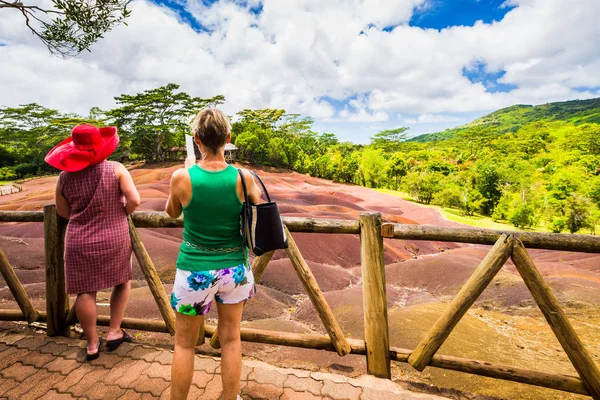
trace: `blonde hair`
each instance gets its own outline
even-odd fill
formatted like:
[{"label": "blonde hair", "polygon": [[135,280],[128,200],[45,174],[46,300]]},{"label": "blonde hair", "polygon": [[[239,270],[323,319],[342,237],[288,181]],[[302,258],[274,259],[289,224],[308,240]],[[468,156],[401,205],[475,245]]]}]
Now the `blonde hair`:
[{"label": "blonde hair", "polygon": [[214,108],[207,108],[200,111],[195,117],[191,125],[192,132],[202,144],[211,150],[214,155],[219,149],[227,143],[227,138],[231,131],[231,126],[227,117],[221,110]]}]

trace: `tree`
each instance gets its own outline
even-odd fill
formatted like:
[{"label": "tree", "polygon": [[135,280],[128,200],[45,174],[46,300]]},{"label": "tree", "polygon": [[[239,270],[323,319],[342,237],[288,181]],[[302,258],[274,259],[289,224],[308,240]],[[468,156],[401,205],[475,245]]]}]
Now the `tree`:
[{"label": "tree", "polygon": [[585,177],[585,172],[578,168],[572,167],[560,168],[551,178],[547,186],[551,192],[553,197],[559,200],[565,200],[572,194],[580,189],[583,183],[581,179]]},{"label": "tree", "polygon": [[588,183],[588,196],[599,208],[600,206],[600,176],[595,176],[589,180]]},{"label": "tree", "polygon": [[245,160],[255,163],[263,163],[268,160],[269,152],[268,146],[271,140],[272,132],[269,128],[264,128],[256,124],[248,124],[243,132],[237,135],[235,140],[235,144],[240,150],[240,157]]},{"label": "tree", "polygon": [[441,206],[445,208],[455,208],[460,209],[462,202],[462,194],[460,188],[454,185],[449,185],[451,186],[446,187],[435,195],[433,199],[433,203]]},{"label": "tree", "polygon": [[600,125],[587,123],[579,126],[577,130],[568,138],[572,147],[589,154],[594,155],[600,155]]},{"label": "tree", "polygon": [[396,153],[395,152],[388,162],[387,169],[388,176],[390,179],[394,179],[394,189],[397,190],[399,183],[399,178],[406,176],[408,170],[408,166],[402,154]]},{"label": "tree", "polygon": [[405,127],[394,128],[396,129],[385,130],[380,132],[375,135],[371,138],[371,145],[377,149],[381,149],[386,152],[394,152],[399,150],[401,146],[401,143],[405,140],[407,135],[406,132],[409,128]]},{"label": "tree", "polygon": [[364,186],[375,188],[382,187],[385,181],[385,169],[386,161],[380,151],[372,148],[365,148],[362,153],[361,161],[359,165],[359,169],[358,173],[361,175],[363,187]]},{"label": "tree", "polygon": [[477,165],[477,170],[478,174],[477,179],[477,188],[484,198],[482,209],[483,214],[491,216],[502,195],[501,187],[502,179],[502,174],[496,164],[490,162],[488,163],[481,163]]},{"label": "tree", "polygon": [[592,214],[591,202],[586,198],[577,194],[573,194],[567,198],[565,210],[566,221],[566,225],[570,232],[571,233],[575,233],[585,227],[591,227],[590,221]]},{"label": "tree", "polygon": [[495,221],[506,220],[509,218],[509,214],[511,210],[512,200],[512,193],[503,193],[492,214],[492,220]]},{"label": "tree", "polygon": [[175,92],[180,86],[176,84],[172,83],[133,95],[122,95],[114,97],[119,107],[106,112],[107,116],[111,122],[119,127],[121,135],[126,139],[131,140],[132,151],[141,155],[148,161],[165,161],[165,150],[171,147],[184,145],[184,134],[189,133],[189,125],[191,117],[201,109],[208,106],[213,106],[223,103],[225,99],[222,95],[209,98],[192,97],[184,92]]},{"label": "tree", "polygon": [[513,210],[509,218],[510,222],[515,226],[519,228],[527,228],[531,227],[534,223],[534,219],[535,213],[533,206],[527,202],[522,202]]},{"label": "tree", "polygon": [[410,172],[405,179],[405,182],[408,192],[420,202],[426,204],[430,204],[436,194],[442,190],[442,186],[441,183],[444,177],[440,172]]},{"label": "tree", "polygon": [[434,172],[439,172],[446,176],[452,173],[457,171],[457,167],[449,162],[439,159],[430,160],[423,165],[423,169]]},{"label": "tree", "polygon": [[313,176],[319,177],[327,179],[332,179],[333,170],[332,161],[329,155],[325,154],[319,157],[312,162],[310,168],[310,174]]},{"label": "tree", "polygon": [[73,116],[63,115],[56,110],[46,108],[35,103],[13,107],[0,107],[0,157],[4,160],[1,166],[14,166],[13,169],[17,176],[22,177],[29,175],[40,174],[53,169],[44,162],[44,156],[55,145],[68,136],[73,125],[88,120],[82,120]]},{"label": "tree", "polygon": [[361,155],[359,151],[349,152],[345,152],[338,147],[331,155],[332,165],[332,179],[339,182],[349,183],[353,183],[359,168],[361,160]]},{"label": "tree", "polygon": [[325,153],[328,149],[340,143],[339,142],[339,141],[335,135],[336,134],[330,133],[323,133],[317,136],[317,145],[319,148],[318,152],[319,151],[321,153]]},{"label": "tree", "polygon": [[245,109],[237,113],[240,118],[240,123],[251,124],[255,124],[260,126],[263,128],[267,128],[274,129],[276,125],[282,118],[285,114],[285,110],[281,109],[261,109],[257,110]]},{"label": "tree", "polygon": [[493,126],[477,126],[473,127],[470,127],[456,134],[459,139],[459,142],[463,141],[466,142],[471,157],[475,157],[480,149],[484,148],[492,139],[497,133],[497,129]]},{"label": "tree", "polygon": [[90,0],[86,1],[74,0],[52,0],[52,6],[42,6],[35,3],[26,4],[19,0],[0,0],[0,9],[11,9],[21,13],[29,30],[43,42],[52,54],[68,57],[76,56],[85,50],[89,50],[91,46],[113,28],[123,23],[130,15],[129,0]]},{"label": "tree", "polygon": [[279,137],[275,137],[270,139],[267,150],[270,163],[276,166],[286,166],[288,163],[288,159],[287,155],[285,151],[285,144],[283,139]]}]

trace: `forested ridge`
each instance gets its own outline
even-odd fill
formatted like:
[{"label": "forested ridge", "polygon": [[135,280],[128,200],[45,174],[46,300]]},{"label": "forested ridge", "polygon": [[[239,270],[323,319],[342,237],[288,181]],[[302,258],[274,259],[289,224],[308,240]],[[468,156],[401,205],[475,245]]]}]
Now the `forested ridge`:
[{"label": "forested ridge", "polygon": [[[376,133],[368,145],[340,142],[334,133],[314,133],[312,119],[276,109],[242,110],[233,117],[232,141],[240,150],[240,159],[254,164],[276,166],[340,182],[404,191],[419,202],[457,209],[466,215],[480,213],[522,228],[538,227],[556,232],[593,232],[600,219],[600,98],[532,106],[516,105],[492,113],[464,126],[407,140],[407,128],[401,127]],[[176,155],[177,149],[184,144],[184,134],[189,132],[189,122],[195,111],[207,106],[217,106],[225,102],[225,97],[199,98],[180,91],[178,85],[171,84],[134,95],[116,96],[116,108],[109,110],[92,109],[87,116],[67,114],[35,104],[0,108],[0,180],[11,180],[53,171],[42,160],[48,150],[68,135],[73,125],[84,122],[118,126],[122,142],[113,157],[118,160],[164,161]]]},{"label": "forested ridge", "polygon": [[462,126],[435,133],[425,134],[410,138],[408,141],[425,142],[442,140],[455,137],[484,127],[493,128],[499,133],[515,132],[522,127],[536,121],[568,121],[577,125],[584,123],[600,123],[600,98],[550,103],[537,106],[525,105],[514,105],[491,113]]}]

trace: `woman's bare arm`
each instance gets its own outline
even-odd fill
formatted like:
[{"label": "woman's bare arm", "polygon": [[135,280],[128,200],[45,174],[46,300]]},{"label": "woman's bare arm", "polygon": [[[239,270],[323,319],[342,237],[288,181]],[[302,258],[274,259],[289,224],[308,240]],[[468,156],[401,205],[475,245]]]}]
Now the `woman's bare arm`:
[{"label": "woman's bare arm", "polygon": [[60,181],[60,176],[57,182],[55,192],[55,200],[57,212],[60,216],[68,220],[70,216],[71,209],[70,205],[64,196],[62,195]]},{"label": "woman's bare arm", "polygon": [[172,176],[170,183],[170,192],[169,197],[166,204],[165,210],[167,214],[173,218],[177,218],[181,215],[182,211],[182,204],[179,195],[180,190],[184,173],[188,173],[185,169],[181,169],[175,171]]},{"label": "woman's bare arm", "polygon": [[[261,195],[262,193],[253,176],[250,172],[242,168],[241,170],[245,179],[246,186],[248,197],[251,202],[255,204],[261,203]],[[242,189],[240,198],[243,203],[243,187]]]},{"label": "woman's bare arm", "polygon": [[137,208],[141,204],[141,199],[138,191],[128,170],[121,164],[117,163],[115,170],[115,174],[119,180],[120,186],[121,191],[125,197],[127,202],[125,208],[128,215],[132,214]]}]

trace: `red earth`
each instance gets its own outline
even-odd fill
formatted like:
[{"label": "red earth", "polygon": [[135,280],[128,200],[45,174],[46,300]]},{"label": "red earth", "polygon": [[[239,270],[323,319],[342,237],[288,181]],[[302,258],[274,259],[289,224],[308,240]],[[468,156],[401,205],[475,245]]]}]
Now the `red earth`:
[{"label": "red earth", "polygon": [[[397,315],[425,315],[440,304],[449,301],[466,281],[488,251],[488,246],[435,242],[392,240],[385,239],[384,244],[390,326],[396,326],[399,321],[392,320]],[[382,213],[384,221],[409,224],[428,224],[448,227],[461,225],[446,219],[436,210],[364,187],[336,183],[292,172],[265,168],[256,168],[283,215],[357,220],[361,212],[374,211]],[[359,237],[355,235],[295,233],[294,238],[333,310],[343,321],[343,329],[354,337],[360,337],[362,329],[362,296]],[[248,302],[244,316],[247,326],[297,332],[326,333],[286,254],[280,250],[275,256],[263,275],[257,296]],[[593,254],[532,250],[531,254],[537,266],[561,303],[568,309],[578,310],[597,309],[600,304],[600,255]],[[44,308],[44,262],[43,227],[41,223],[2,223],[0,227],[0,244],[37,307]],[[508,262],[478,301],[477,306],[511,315],[526,316],[536,312],[532,298],[512,264]],[[313,368],[348,368],[356,374],[364,371],[364,359],[355,356],[341,360],[334,354],[295,349],[281,349],[268,346],[249,344],[244,348],[248,353],[261,354],[261,358],[285,364],[291,359],[298,365]],[[143,241],[169,292],[181,238],[181,229],[164,228],[160,229],[140,229]],[[141,210],[163,211],[168,194],[170,177],[177,166],[158,168],[146,167],[130,171],[142,197]],[[23,192],[0,197],[0,210],[41,210],[45,204],[52,204],[56,177],[46,177],[23,183]],[[142,318],[161,318],[144,281],[141,271],[134,260],[134,284],[127,316]],[[0,308],[17,308],[4,282],[0,281]],[[109,293],[100,293],[100,312],[107,313],[106,301]],[[401,346],[415,346],[413,342],[391,344]],[[215,318],[217,313],[213,309],[208,317]],[[495,394],[493,386],[484,394]],[[439,382],[447,383],[440,375]]]}]

